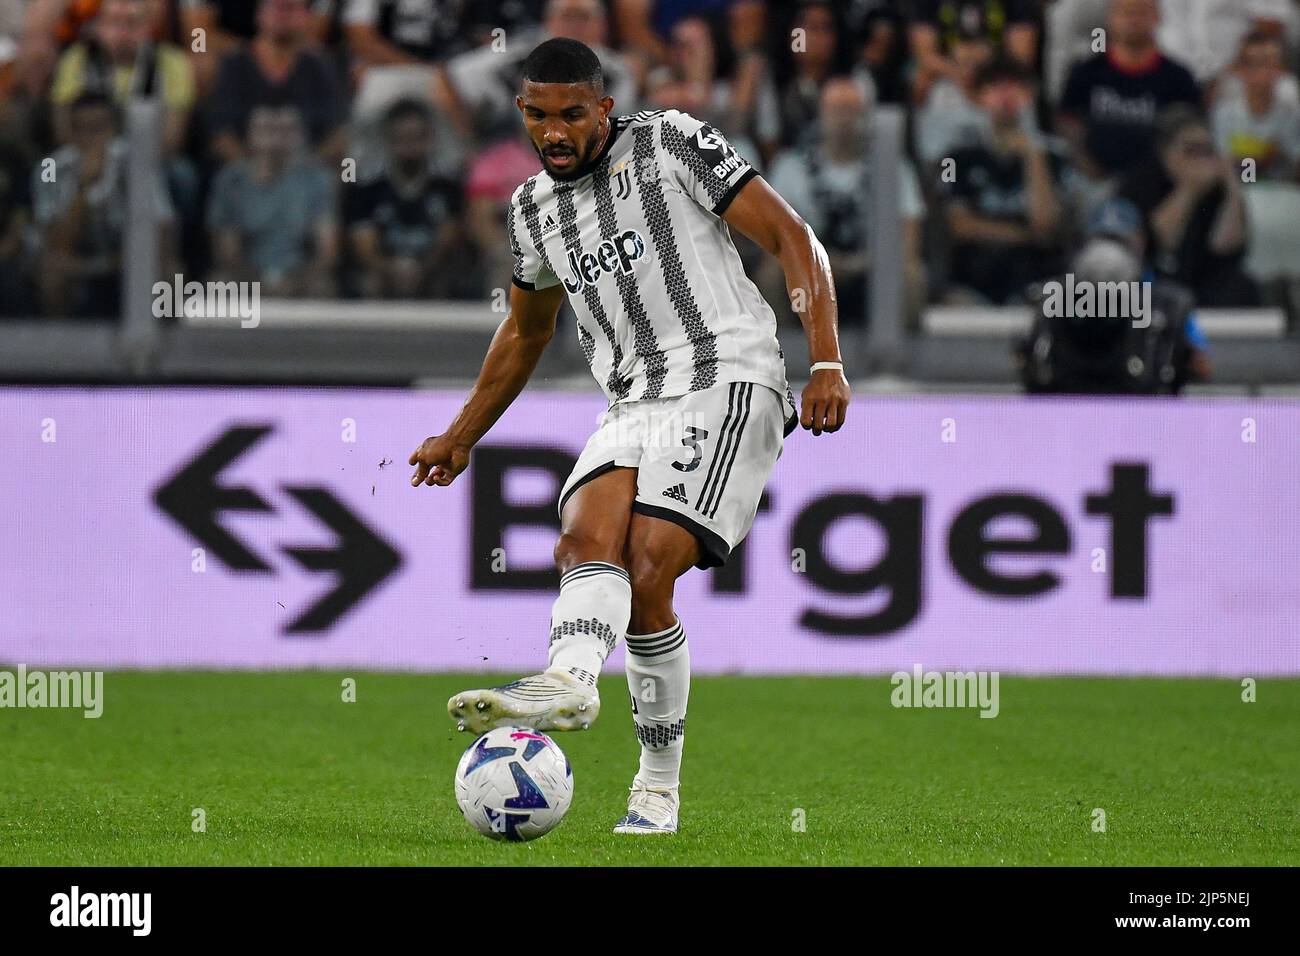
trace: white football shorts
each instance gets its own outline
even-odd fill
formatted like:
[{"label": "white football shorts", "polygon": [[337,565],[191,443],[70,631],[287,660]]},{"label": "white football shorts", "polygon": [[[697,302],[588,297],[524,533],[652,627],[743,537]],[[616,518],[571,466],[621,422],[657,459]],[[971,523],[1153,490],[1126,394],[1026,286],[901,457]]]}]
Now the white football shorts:
[{"label": "white football shorts", "polygon": [[697,536],[701,549],[700,568],[723,566],[731,550],[743,540],[752,526],[764,488],[783,449],[784,439],[798,422],[796,418],[785,419],[787,406],[781,394],[766,385],[748,382],[731,382],[679,396],[614,404],[601,417],[560,494],[557,508],[561,516],[569,497],[585,483],[616,467],[637,468],[637,491],[632,511],[674,522]]}]

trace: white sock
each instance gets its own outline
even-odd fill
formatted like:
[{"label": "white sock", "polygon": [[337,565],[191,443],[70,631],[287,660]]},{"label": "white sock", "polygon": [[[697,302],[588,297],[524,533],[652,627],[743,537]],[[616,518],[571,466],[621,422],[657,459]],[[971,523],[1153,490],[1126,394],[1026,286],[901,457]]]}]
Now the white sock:
[{"label": "white sock", "polygon": [[627,634],[626,674],[633,705],[637,737],[641,743],[640,766],[634,782],[653,789],[666,789],[678,786],[684,739],[684,727],[690,683],[689,653],[684,629],[679,619],[673,626],[659,632],[641,635]]},{"label": "white sock", "polygon": [[598,560],[577,565],[562,576],[559,595],[553,606],[548,657],[550,669],[561,668],[589,684],[594,685],[603,663],[626,631],[631,611],[631,588],[628,572],[615,565]]}]

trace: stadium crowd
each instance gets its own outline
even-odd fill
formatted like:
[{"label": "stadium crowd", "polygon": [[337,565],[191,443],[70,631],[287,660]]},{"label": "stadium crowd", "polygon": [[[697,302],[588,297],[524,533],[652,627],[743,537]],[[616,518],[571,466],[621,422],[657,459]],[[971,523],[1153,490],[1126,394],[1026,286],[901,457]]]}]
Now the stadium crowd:
[{"label": "stadium crowd", "polygon": [[[504,210],[516,185],[541,167],[513,107],[519,64],[546,36],[576,37],[599,51],[617,112],[680,108],[716,125],[813,227],[832,257],[844,326],[867,322],[867,207],[872,166],[871,112],[885,102],[905,109],[909,143],[898,192],[906,294],[913,317],[926,302],[1009,304],[1023,301],[1028,284],[1061,272],[1095,221],[1131,221],[1146,270],[1188,287],[1201,305],[1293,304],[1294,287],[1253,277],[1246,265],[1251,245],[1300,250],[1300,86],[1296,81],[1300,6],[1279,0],[613,0],[0,0],[0,314],[117,315],[128,160],[123,109],[132,95],[161,101],[163,275],[260,281],[264,296],[486,299],[509,272]],[[777,264],[745,248],[753,273],[780,316],[790,314]],[[1269,201],[1252,206],[1246,194],[1258,183],[1269,184]]]}]

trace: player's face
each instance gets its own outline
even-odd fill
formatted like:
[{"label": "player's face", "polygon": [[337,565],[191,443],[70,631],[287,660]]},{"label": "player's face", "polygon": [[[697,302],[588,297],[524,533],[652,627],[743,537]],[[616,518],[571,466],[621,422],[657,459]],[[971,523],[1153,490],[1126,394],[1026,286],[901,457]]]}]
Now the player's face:
[{"label": "player's face", "polygon": [[581,83],[568,84],[525,81],[522,92],[515,102],[522,113],[528,134],[549,174],[562,178],[570,176],[583,168],[599,148],[608,132],[608,115],[613,105],[613,98],[599,94],[591,84]]}]

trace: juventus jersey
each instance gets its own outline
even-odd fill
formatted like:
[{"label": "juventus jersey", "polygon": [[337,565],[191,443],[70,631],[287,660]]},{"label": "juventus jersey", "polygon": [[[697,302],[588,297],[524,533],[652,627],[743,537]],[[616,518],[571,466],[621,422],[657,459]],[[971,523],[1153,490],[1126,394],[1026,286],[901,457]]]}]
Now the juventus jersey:
[{"label": "juventus jersey", "polygon": [[611,119],[611,130],[590,171],[575,179],[555,180],[544,169],[521,185],[512,196],[507,230],[514,258],[513,283],[525,289],[542,289],[563,283],[577,318],[580,348],[611,405],[623,402],[678,396],[734,381],[764,383],[786,399],[787,435],[797,422],[797,411],[786,381],[784,357],[777,339],[775,315],[747,276],[721,215],[745,183],[757,173],[716,129],[678,110],[650,111]]}]

